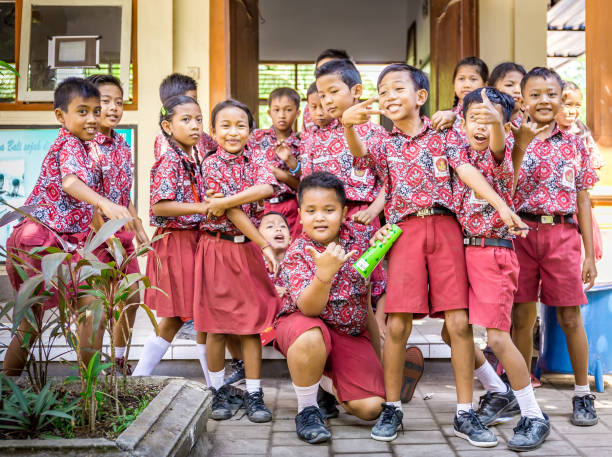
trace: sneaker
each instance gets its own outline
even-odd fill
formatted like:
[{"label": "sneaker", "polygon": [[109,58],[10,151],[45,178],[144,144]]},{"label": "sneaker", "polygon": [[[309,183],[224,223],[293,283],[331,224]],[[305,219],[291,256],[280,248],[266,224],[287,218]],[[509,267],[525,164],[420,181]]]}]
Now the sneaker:
[{"label": "sneaker", "polygon": [[313,406],[305,407],[295,418],[296,428],[296,433],[300,439],[309,443],[312,444],[320,443],[328,440],[331,436],[331,434],[324,424],[324,418],[320,408]]},{"label": "sneaker", "polygon": [[211,387],[210,389],[213,395],[211,417],[215,420],[226,420],[231,418],[234,414],[232,406],[230,402],[230,398],[231,394],[228,386],[223,386],[217,390],[217,389]]},{"label": "sneaker", "polygon": [[382,411],[377,422],[372,429],[371,434],[372,438],[379,441],[393,441],[397,436],[397,432],[398,428],[403,427],[402,421],[403,417],[403,411],[395,406],[384,403],[382,405]]},{"label": "sneaker", "polygon": [[228,365],[229,373],[224,379],[224,384],[239,384],[245,381],[245,372],[244,361],[235,359],[231,360]]},{"label": "sneaker", "polygon": [[522,417],[514,429],[514,435],[508,443],[508,449],[515,451],[530,451],[540,447],[550,432],[550,424],[548,416],[543,412],[544,419],[528,417]]},{"label": "sneaker", "polygon": [[485,426],[472,408],[469,412],[463,411],[459,411],[454,420],[454,434],[458,437],[465,439],[474,446],[481,447],[493,447],[497,445],[498,441],[494,433]]},{"label": "sneaker", "polygon": [[182,326],[176,334],[175,338],[180,339],[185,339],[189,340],[196,341],[197,337],[197,333],[195,329],[193,320],[184,321]]},{"label": "sneaker", "polygon": [[486,394],[480,397],[479,406],[476,412],[483,425],[487,426],[495,424],[499,422],[498,419],[507,418],[521,413],[518,403],[512,390],[508,385],[507,387],[508,391],[504,393],[494,392],[486,392]]},{"label": "sneaker", "polygon": [[324,419],[337,418],[339,415],[339,411],[336,405],[338,404],[335,396],[327,392],[323,389],[320,386],[317,395],[317,403],[322,414]]},{"label": "sneaker", "polygon": [[272,415],[269,409],[265,405],[263,401],[263,392],[261,388],[258,392],[252,393],[245,391],[244,396],[244,404],[248,418],[251,422],[258,423],[270,422],[272,419]]},{"label": "sneaker", "polygon": [[410,347],[406,350],[402,385],[400,395],[400,400],[404,403],[408,403],[412,398],[418,382],[423,374],[424,366],[424,359],[421,350],[417,347]]},{"label": "sneaker", "polygon": [[598,417],[594,406],[595,396],[591,394],[584,396],[574,396],[572,400],[573,404],[573,412],[571,419],[572,424],[579,426],[592,426],[598,423]]},{"label": "sneaker", "polygon": [[128,363],[126,362],[124,357],[117,357],[119,358],[115,358],[115,363],[119,372],[119,373],[123,374],[125,368],[125,374],[129,376],[132,375],[132,366]]}]

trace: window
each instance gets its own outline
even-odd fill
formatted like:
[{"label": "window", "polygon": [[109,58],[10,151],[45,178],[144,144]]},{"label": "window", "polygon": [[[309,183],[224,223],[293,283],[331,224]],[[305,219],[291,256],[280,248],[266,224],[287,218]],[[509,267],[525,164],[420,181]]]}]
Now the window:
[{"label": "window", "polygon": [[[259,128],[269,128],[272,124],[271,119],[267,113],[268,109],[267,100],[271,91],[279,87],[292,87],[300,94],[302,101],[300,108],[301,113],[297,124],[301,128],[303,114],[306,103],[306,93],[311,83],[315,80],[314,76],[315,66],[311,63],[272,63],[260,62],[258,71],[259,79]],[[356,64],[362,78],[363,90],[363,100],[367,99],[377,95],[376,82],[379,74],[387,64]],[[380,121],[373,117],[374,122]]]},{"label": "window", "polygon": [[47,110],[52,101],[54,88],[65,79],[72,76],[86,77],[92,74],[112,74],[120,79],[123,85],[127,109],[136,109],[136,81],[135,16],[136,0],[0,0],[0,59],[20,70],[18,79],[9,70],[0,68],[0,110],[38,109]]}]

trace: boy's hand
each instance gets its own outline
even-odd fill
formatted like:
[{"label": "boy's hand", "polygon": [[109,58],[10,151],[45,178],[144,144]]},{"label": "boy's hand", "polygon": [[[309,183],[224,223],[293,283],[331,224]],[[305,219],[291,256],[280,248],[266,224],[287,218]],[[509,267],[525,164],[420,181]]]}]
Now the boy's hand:
[{"label": "boy's hand", "polygon": [[503,222],[507,225],[509,229],[511,234],[524,238],[527,236],[530,229],[520,218],[517,214],[512,211],[508,206],[504,204],[502,208],[498,210],[499,215]]},{"label": "boy's hand", "polygon": [[277,181],[283,181],[284,183],[284,177],[285,177],[282,171],[282,170],[277,167],[270,165],[269,164],[269,168],[271,172]]},{"label": "boy's hand", "polygon": [[[523,121],[518,128],[511,124],[511,129],[513,133],[515,142],[523,151],[527,148],[533,139],[540,133],[544,131],[548,128],[548,125],[538,128],[536,123],[531,121],[530,115],[525,114]],[[528,111],[529,107],[527,105],[525,108],[525,113]]]},{"label": "boy's hand", "polygon": [[356,249],[346,253],[342,247],[334,242],[331,242],[326,248],[324,252],[320,253],[311,246],[307,246],[306,250],[310,253],[314,260],[316,267],[316,275],[319,280],[329,283],[331,283],[335,275],[346,261],[347,261],[357,253]]},{"label": "boy's hand", "polygon": [[595,261],[593,257],[586,257],[583,263],[582,272],[582,280],[584,284],[588,284],[585,290],[589,290],[594,284],[595,280],[597,276],[597,270],[595,265]]},{"label": "boy's hand", "polygon": [[279,159],[283,161],[284,162],[286,162],[292,154],[291,149],[284,139],[276,143],[275,146],[274,150]]},{"label": "boy's hand", "polygon": [[215,193],[210,189],[206,191],[205,201],[203,203],[204,211],[207,217],[212,216],[218,217],[224,214],[228,208],[225,205],[225,201],[224,194],[220,193]]},{"label": "boy's hand", "polygon": [[457,117],[456,114],[449,110],[443,111],[437,111],[431,118],[431,123],[432,127],[438,131],[441,131],[452,127]]},{"label": "boy's hand", "polygon": [[142,222],[140,218],[136,218],[135,220],[135,224],[137,228],[136,232],[135,233],[135,238],[138,246],[142,246],[150,241],[150,239],[146,233],[142,224]]},{"label": "boy's hand", "polygon": [[286,288],[280,286],[276,286],[275,284],[275,288],[278,295],[281,298],[285,295],[287,291]]},{"label": "boy's hand", "polygon": [[119,205],[106,198],[102,197],[98,204],[98,208],[107,218],[112,220],[115,219],[129,218],[128,222],[125,224],[124,229],[127,231],[134,232],[137,230],[134,222],[133,217],[125,206]]},{"label": "boy's hand", "polygon": [[377,101],[379,97],[374,97],[366,101],[359,103],[350,107],[343,113],[341,121],[343,125],[347,128],[365,123],[370,120],[370,116],[379,114],[384,114],[384,111],[373,109],[370,105]]},{"label": "boy's hand", "polygon": [[483,88],[481,91],[481,95],[483,102],[476,104],[472,107],[471,112],[477,122],[483,124],[492,124],[501,123],[503,126],[503,119],[501,115],[492,102],[491,102],[486,93],[486,89]]},{"label": "boy's hand", "polygon": [[351,219],[355,222],[359,223],[363,225],[368,225],[378,216],[368,208],[364,210],[359,211],[351,216]]},{"label": "boy's hand", "polygon": [[384,243],[388,239],[390,238],[391,224],[387,224],[383,226],[372,236],[372,237],[369,241],[370,246],[374,246],[377,241],[380,241]]},{"label": "boy's hand", "polygon": [[262,250],[262,252],[266,260],[267,265],[270,272],[274,273],[275,278],[278,275],[279,265],[274,255],[274,251],[270,245],[266,245]]}]

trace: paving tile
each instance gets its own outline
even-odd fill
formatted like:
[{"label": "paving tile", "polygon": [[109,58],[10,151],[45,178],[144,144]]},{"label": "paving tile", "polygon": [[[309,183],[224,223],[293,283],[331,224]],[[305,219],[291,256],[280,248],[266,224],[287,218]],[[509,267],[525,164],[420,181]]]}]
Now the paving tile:
[{"label": "paving tile", "polygon": [[612,457],[612,447],[605,447],[607,448],[599,447],[581,447],[580,450],[583,454],[587,456],[608,457]]},{"label": "paving tile", "polygon": [[603,433],[591,433],[585,430],[582,434],[575,434],[565,435],[567,440],[573,444],[576,448],[580,448],[584,446],[610,446],[612,443],[612,437],[609,432]]},{"label": "paving tile", "polygon": [[223,438],[228,438],[232,439],[236,437],[243,439],[260,439],[269,438],[272,433],[272,428],[269,426],[255,427],[251,427],[244,425],[229,425],[221,424],[214,432],[214,439]]},{"label": "paving tile", "polygon": [[[446,438],[450,444],[454,449],[459,451],[464,450],[469,450],[480,449],[482,448],[477,448],[469,443],[467,440],[457,437],[453,435]],[[498,440],[498,444],[494,449],[505,448],[506,446],[506,442],[503,436],[502,437],[499,433],[495,433]]]},{"label": "paving tile", "polygon": [[255,454],[266,454],[268,449],[269,441],[268,439],[243,439],[235,437],[231,439],[217,439],[214,435],[212,438],[212,450],[218,454],[250,455]]},{"label": "paving tile", "polygon": [[361,453],[357,454],[353,453],[349,453],[351,454],[334,454],[338,456],[349,457],[347,456],[354,457],[393,457],[393,454],[389,453]]},{"label": "paving tile", "polygon": [[295,431],[279,431],[277,432],[273,432],[271,436],[271,446],[312,446],[308,443],[299,439]]},{"label": "paving tile", "polygon": [[482,457],[486,456],[497,457],[516,457],[518,454],[505,448],[500,450],[499,446],[494,448],[473,448],[469,450],[463,450],[457,451],[457,455],[461,457]]},{"label": "paving tile", "polygon": [[403,406],[404,419],[410,418],[411,419],[431,419],[433,418],[431,410],[425,406],[421,407]]},{"label": "paving tile", "polygon": [[325,442],[323,444],[307,446],[273,446],[270,450],[270,457],[326,457],[330,455],[328,447]]},{"label": "paving tile", "polygon": [[437,430],[430,430],[426,431],[404,431],[403,433],[399,430],[397,439],[393,441],[393,443],[402,444],[446,444],[447,440],[441,432]]},{"label": "paving tile", "polygon": [[330,427],[330,431],[334,440],[339,439],[345,439],[349,438],[358,439],[370,438],[371,428],[373,427],[370,425],[335,425]]},{"label": "paving tile", "polygon": [[350,415],[341,413],[339,417],[334,419],[329,419],[329,423],[331,426],[338,425],[366,425],[372,427],[375,423],[375,421],[366,421]]},{"label": "paving tile", "polygon": [[528,455],[529,457],[536,456],[574,456],[579,455],[579,452],[573,447],[565,441],[545,441],[541,447],[533,451],[529,451]]},{"label": "paving tile", "polygon": [[438,444],[428,445],[392,445],[392,448],[395,455],[399,457],[407,456],[440,457],[455,457],[456,455],[454,451],[447,445]]},{"label": "paving tile", "polygon": [[436,421],[432,418],[404,418],[403,422],[404,430],[409,431],[430,430],[434,430],[439,431],[440,427]]},{"label": "paving tile", "polygon": [[333,439],[332,444],[332,450],[337,453],[376,452],[387,452],[390,450],[389,443],[385,442],[377,441],[368,437],[364,439]]},{"label": "paving tile", "polygon": [[[599,422],[596,425],[588,427],[579,427],[572,424],[568,418],[566,421],[557,420],[555,421],[551,421],[552,428],[558,432],[562,434],[569,435],[580,434],[603,433],[610,433],[610,429],[602,419],[600,418]],[[612,424],[612,420],[608,423]]]},{"label": "paving tile", "polygon": [[291,420],[274,420],[272,423],[272,429],[274,432],[283,431],[290,431],[295,433],[295,422],[292,418]]}]

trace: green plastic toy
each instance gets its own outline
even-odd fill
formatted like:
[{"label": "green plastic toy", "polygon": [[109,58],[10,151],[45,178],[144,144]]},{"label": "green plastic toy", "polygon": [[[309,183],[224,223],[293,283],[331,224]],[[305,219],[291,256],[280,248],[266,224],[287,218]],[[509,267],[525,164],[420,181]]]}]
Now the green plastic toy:
[{"label": "green plastic toy", "polygon": [[366,279],[368,279],[372,272],[382,260],[395,241],[398,239],[402,232],[402,231],[397,225],[393,224],[389,232],[390,236],[385,242],[377,241],[374,246],[371,246],[352,266]]}]

